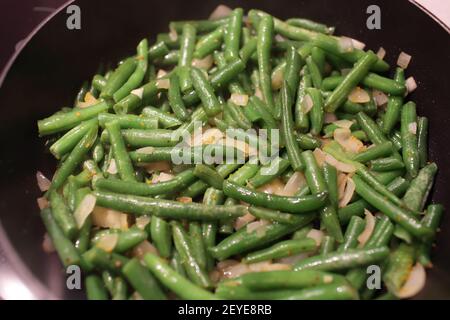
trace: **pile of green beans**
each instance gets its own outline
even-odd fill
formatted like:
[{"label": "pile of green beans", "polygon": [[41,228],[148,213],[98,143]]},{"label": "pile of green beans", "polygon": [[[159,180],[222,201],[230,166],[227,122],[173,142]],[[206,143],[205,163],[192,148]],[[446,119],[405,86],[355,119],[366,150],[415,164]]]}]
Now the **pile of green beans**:
[{"label": "pile of green beans", "polygon": [[[100,71],[82,85],[72,108],[65,108],[38,122],[39,136],[51,136],[50,152],[60,162],[49,186],[39,202],[42,218],[49,237],[64,266],[79,265],[84,273],[86,294],[89,299],[295,299],[336,299],[397,298],[414,265],[432,266],[431,251],[444,209],[441,204],[430,204],[429,197],[438,168],[427,156],[428,118],[418,117],[415,103],[408,100],[404,69],[397,67],[391,79],[387,73],[390,66],[371,51],[342,47],[342,39],[334,34],[336,28],[303,18],[293,18],[283,21],[263,11],[235,8],[228,16],[215,20],[191,20],[170,22],[170,33],[159,33],[154,44],[143,38],[132,54],[110,69]],[[372,290],[363,286],[368,276],[366,267],[375,264],[382,269],[382,288]],[[386,107],[376,105],[375,90],[387,94]],[[356,90],[367,94],[368,100],[356,102],[352,94]],[[269,150],[269,160],[260,153]]]}]

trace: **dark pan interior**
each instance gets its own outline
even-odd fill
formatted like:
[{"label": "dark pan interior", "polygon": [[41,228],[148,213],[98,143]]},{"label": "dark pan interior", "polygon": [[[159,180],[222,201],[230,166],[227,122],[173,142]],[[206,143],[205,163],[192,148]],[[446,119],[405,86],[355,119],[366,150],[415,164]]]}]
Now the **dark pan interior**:
[{"label": "dark pan interior", "polygon": [[[418,104],[418,113],[430,118],[430,158],[438,163],[440,170],[432,199],[450,208],[450,198],[445,183],[450,180],[450,170],[445,169],[450,152],[449,110],[450,92],[446,85],[449,72],[450,46],[448,33],[427,15],[407,1],[388,1],[378,2],[382,15],[382,30],[371,31],[366,28],[366,7],[378,1],[353,0],[339,1],[318,0],[314,1],[261,0],[255,1],[200,1],[196,0],[136,1],[77,1],[82,13],[82,30],[72,32],[66,28],[66,12],[62,11],[51,20],[37,33],[20,54],[7,75],[0,91],[0,102],[2,117],[0,132],[1,159],[0,164],[0,222],[12,247],[6,242],[2,243],[8,259],[16,253],[35,278],[43,283],[56,297],[65,298],[83,297],[79,292],[66,291],[64,272],[55,255],[46,255],[41,248],[44,228],[40,220],[35,199],[40,196],[35,180],[35,171],[40,170],[50,177],[55,168],[55,161],[46,150],[45,139],[38,138],[36,121],[54,112],[63,106],[70,106],[79,87],[83,81],[92,77],[100,62],[115,62],[122,57],[133,53],[136,44],[143,37],[151,37],[167,29],[168,21],[180,19],[205,19],[217,4],[224,3],[232,7],[260,8],[282,18],[298,16],[311,18],[337,27],[337,33],[359,39],[376,51],[381,45],[386,49],[388,61],[394,65],[400,50],[412,55],[413,59],[407,71],[407,75],[414,75],[420,88],[410,97]],[[450,235],[450,219],[445,216],[433,256],[434,268],[428,272],[427,288],[420,294],[419,298],[450,298]],[[9,262],[18,264],[16,270],[20,270],[19,261]]]}]

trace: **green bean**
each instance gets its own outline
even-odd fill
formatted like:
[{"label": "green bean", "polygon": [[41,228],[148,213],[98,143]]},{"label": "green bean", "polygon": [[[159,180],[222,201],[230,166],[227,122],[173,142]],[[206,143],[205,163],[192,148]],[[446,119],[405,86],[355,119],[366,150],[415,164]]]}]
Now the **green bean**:
[{"label": "green bean", "polygon": [[320,148],[321,144],[321,141],[317,138],[311,136],[311,135],[299,133],[296,139],[300,147],[301,148],[307,150],[313,150],[317,148]]},{"label": "green bean", "polygon": [[367,74],[370,68],[374,65],[377,60],[376,55],[371,51],[369,51],[362,56],[361,56],[355,64],[353,69],[345,76],[343,80],[333,92],[327,99],[325,103],[325,110],[328,112],[333,112],[344,102],[351,91]]},{"label": "green bean", "polygon": [[225,57],[228,61],[232,61],[234,59],[239,58],[239,49],[241,37],[242,26],[243,12],[243,8],[237,8],[232,11],[229,17],[229,19],[226,34],[225,32],[224,41],[225,45],[224,52]]},{"label": "green bean", "polygon": [[316,210],[323,206],[327,197],[327,192],[320,192],[315,195],[300,197],[288,197],[269,194],[251,190],[229,181],[224,181],[223,188],[225,195],[257,206],[261,206],[266,208],[284,211],[292,213],[301,213]]},{"label": "green bean", "polygon": [[250,96],[250,103],[255,107],[256,111],[260,114],[262,121],[268,129],[272,129],[277,128],[277,123],[273,116],[272,117],[271,111],[267,109],[266,105],[257,97],[256,96],[252,96],[251,98]]},{"label": "green bean", "polygon": [[314,88],[307,88],[306,91],[312,101],[313,105],[309,113],[311,128],[310,132],[314,135],[319,135],[322,129],[324,121],[324,105],[322,96],[319,89]]},{"label": "green bean", "polygon": [[386,137],[378,126],[368,115],[363,112],[359,112],[356,116],[358,123],[364,131],[371,142],[377,145],[388,141]]},{"label": "green bean", "polygon": [[70,240],[66,237],[61,229],[56,222],[50,209],[43,209],[40,214],[49,236],[61,261],[65,267],[72,265],[79,265],[81,258],[77,250]]},{"label": "green bean", "polygon": [[239,53],[239,56],[242,61],[246,64],[251,57],[255,54],[257,47],[257,41],[256,37],[252,37],[241,49]]},{"label": "green bean", "polygon": [[335,283],[345,284],[345,279],[341,275],[325,272],[313,270],[289,271],[281,270],[283,271],[279,271],[257,272],[244,274],[239,279],[243,286],[251,290],[259,291],[268,290],[296,289],[300,289]]},{"label": "green bean", "polygon": [[321,77],[322,79],[322,76],[325,72],[325,53],[322,49],[317,47],[313,47],[311,50],[311,56],[314,63],[318,68],[320,72]]},{"label": "green bean", "polygon": [[89,215],[84,222],[83,226],[79,230],[77,239],[75,241],[75,246],[79,253],[82,254],[87,251],[90,243],[91,230],[92,226],[92,220],[90,216]]},{"label": "green bean", "polygon": [[202,102],[202,106],[204,110],[208,117],[212,117],[219,113],[222,109],[220,104],[215,95],[214,90],[211,84],[207,80],[203,74],[200,70],[196,68],[192,68],[191,72],[191,76],[194,87],[196,91]]},{"label": "green bean", "polygon": [[380,248],[366,249],[350,249],[344,252],[330,253],[325,255],[309,257],[298,262],[294,265],[294,270],[298,271],[310,269],[310,270],[329,271],[340,270],[355,267],[367,265],[382,261],[388,256],[390,250],[386,247],[378,247]]},{"label": "green bean", "polygon": [[273,31],[274,26],[272,17],[268,15],[263,17],[262,16],[258,29],[257,52],[259,73],[261,90],[265,101],[264,101],[267,105],[273,116],[275,116],[275,106],[273,97],[272,93],[271,78],[271,74],[270,53],[271,49],[274,30]]},{"label": "green bean", "polygon": [[144,257],[144,261],[147,266],[157,279],[165,286],[178,295],[182,299],[202,300],[206,300],[217,299],[214,295],[206,290],[205,290],[194,284],[175,271],[166,264],[162,259],[157,256],[153,254],[147,253]]},{"label": "green bean", "polygon": [[362,163],[366,163],[370,161],[375,160],[379,158],[388,156],[392,154],[393,150],[393,144],[389,141],[385,141],[387,142],[384,142],[369,148],[366,150],[357,154],[352,157],[352,160],[357,161]]},{"label": "green bean", "polygon": [[194,58],[201,59],[205,58],[207,56],[212,53],[217,49],[219,49],[222,44],[224,33],[225,35],[225,30],[224,25],[207,34],[198,39],[195,49],[194,54]]},{"label": "green bean", "polygon": [[90,266],[90,270],[94,268],[101,270],[107,270],[116,273],[120,270],[121,267],[127,263],[129,259],[119,254],[115,253],[108,253],[102,249],[95,246],[82,254],[83,261]]},{"label": "green bean", "polygon": [[102,113],[98,115],[99,126],[105,127],[105,123],[117,120],[119,124],[122,129],[158,129],[158,120],[154,118],[149,118],[141,116],[133,115],[117,115],[106,113]]},{"label": "green bean", "polygon": [[[178,50],[171,50],[162,57],[161,57],[155,61],[155,64],[165,67],[172,66],[176,65],[178,63],[180,56],[180,51]],[[180,48],[176,48],[174,49],[178,49]]]},{"label": "green bean", "polygon": [[396,294],[406,281],[414,262],[414,247],[401,243],[395,251],[390,255],[388,265],[383,277],[383,279],[389,291]]},{"label": "green bean", "polygon": [[156,108],[148,106],[149,107],[145,107],[142,111],[142,115],[149,118],[156,118],[161,125],[165,129],[172,128],[181,125],[181,121],[175,117],[168,113],[162,111]]},{"label": "green bean", "polygon": [[391,156],[392,157],[381,158],[373,160],[370,163],[371,170],[376,171],[390,171],[394,170],[403,169],[405,166],[403,162],[399,159],[397,157]]},{"label": "green bean", "polygon": [[309,56],[306,60],[306,64],[308,68],[309,74],[310,74],[313,85],[315,88],[320,89],[322,86],[322,76],[319,68],[312,58],[312,56]]},{"label": "green bean", "polygon": [[403,161],[405,165],[406,170],[409,177],[413,178],[417,176],[419,167],[419,157],[416,132],[417,128],[417,123],[416,108],[415,103],[410,101],[403,106],[401,112],[401,127],[402,147],[402,151]]},{"label": "green bean", "polygon": [[357,216],[353,216],[350,220],[350,221],[347,227],[344,237],[344,242],[339,246],[337,250],[338,252],[342,252],[347,251],[347,250],[356,248],[358,244],[358,237],[362,232],[364,229],[365,225],[365,221],[359,217]]},{"label": "green bean", "polygon": [[155,245],[158,250],[159,255],[164,258],[168,258],[171,254],[172,250],[172,240],[171,229],[168,223],[163,219],[157,216],[153,216],[150,223],[150,227],[151,233],[150,231],[152,241]]},{"label": "green bean", "polygon": [[219,173],[218,173],[213,169],[207,166],[202,164],[197,164],[193,172],[194,175],[216,189],[221,189],[222,187],[223,182],[224,178],[223,179]]},{"label": "green bean", "polygon": [[121,100],[127,96],[131,91],[139,86],[142,82],[146,73],[148,65],[148,43],[147,39],[143,39],[137,46],[137,54],[136,61],[137,59],[137,64],[135,69],[128,79],[118,90],[114,92],[113,97],[114,101],[117,102]]},{"label": "green bean", "polygon": [[184,103],[182,99],[180,85],[178,76],[175,74],[173,74],[170,79],[170,86],[168,92],[168,96],[170,105],[172,109],[172,110],[179,120],[184,121],[186,121],[189,117],[188,111],[186,109]]},{"label": "green bean", "polygon": [[291,46],[292,47],[288,47],[286,54],[286,67],[284,71],[284,78],[288,85],[290,93],[291,99],[293,101],[295,97],[295,93],[298,87],[300,79],[300,71],[304,63],[302,59],[295,48]]},{"label": "green bean", "polygon": [[172,257],[170,261],[170,265],[179,276],[181,276],[185,277],[186,275],[186,273],[183,266],[181,262],[181,259],[178,252],[176,251],[174,251],[172,255]]},{"label": "green bean", "polygon": [[437,171],[437,165],[434,163],[430,163],[420,170],[416,178],[413,179],[403,199],[406,207],[414,211],[422,211],[425,204],[434,181],[434,177]]},{"label": "green bean", "polygon": [[233,102],[229,101],[224,105],[225,110],[226,109],[227,109],[231,116],[240,128],[245,129],[243,130],[248,130],[252,128],[252,124],[250,120],[247,118],[242,110],[242,108],[236,105]]},{"label": "green bean", "polygon": [[228,17],[224,17],[226,18],[222,18],[214,20],[195,20],[177,21],[171,22],[169,26],[171,28],[170,29],[174,30],[178,33],[182,31],[184,26],[187,24],[191,25],[196,28],[199,33],[209,32],[223,25],[228,23],[229,19]]},{"label": "green bean", "polygon": [[80,104],[78,103],[84,102],[85,96],[88,91],[89,88],[88,84],[89,84],[86,80],[82,85],[79,91],[76,96],[74,103],[74,104],[76,107]]},{"label": "green bean", "polygon": [[149,61],[153,61],[164,56],[169,53],[169,49],[168,47],[164,41],[159,41],[159,40],[149,48],[148,47],[147,58]]},{"label": "green bean", "polygon": [[61,165],[57,170],[53,178],[52,183],[50,187],[50,191],[56,190],[62,186],[65,182],[68,177],[72,174],[78,165],[82,162],[83,158],[87,153],[93,145],[97,137],[97,126],[93,126],[86,134],[77,144],[72,150],[68,157],[63,161]]},{"label": "green bean", "polygon": [[85,280],[86,294],[88,299],[91,300],[106,300],[108,299],[108,295],[101,278],[96,275],[88,275]]},{"label": "green bean", "polygon": [[242,228],[237,231],[226,238],[214,247],[210,248],[209,251],[212,255],[214,257],[219,260],[223,260],[233,255],[244,253],[254,249],[262,247],[279,239],[297,230],[311,222],[315,217],[315,213],[309,213],[298,217],[297,223],[293,224],[281,224],[275,223],[267,225],[263,234],[259,232],[254,231],[250,233],[247,232],[247,228]]},{"label": "green bean", "polygon": [[109,134],[109,138],[113,151],[114,158],[116,162],[118,172],[122,180],[127,181],[136,181],[135,172],[128,154],[126,148],[125,143],[121,135],[120,126],[118,121],[114,120],[105,124],[105,126]]},{"label": "green bean", "polygon": [[397,206],[389,201],[386,201],[384,197],[361,179],[354,175],[353,180],[356,187],[356,191],[363,199],[386,215],[392,220],[399,224],[416,237],[428,237],[432,233],[430,228],[424,226],[413,216],[407,211]]},{"label": "green bean", "polygon": [[128,263],[123,266],[122,271],[124,275],[133,287],[140,295],[143,299],[150,300],[165,300],[166,298],[159,285],[153,275],[140,262],[140,261],[135,258],[129,261]]},{"label": "green bean", "polygon": [[308,131],[309,127],[309,118],[303,107],[303,100],[306,93],[306,88],[311,87],[312,83],[311,76],[305,73],[300,81],[299,86],[297,92],[297,98],[295,106],[295,124],[296,128],[303,132]]},{"label": "green bean", "polygon": [[206,250],[202,232],[202,225],[197,222],[189,222],[189,237],[191,245],[193,255],[198,264],[201,269],[206,270]]},{"label": "green bean", "polygon": [[244,263],[254,263],[267,260],[277,259],[294,255],[300,253],[307,253],[312,252],[317,249],[316,241],[310,238],[306,238],[299,240],[288,240],[279,242],[272,246],[258,251],[253,252],[247,255],[242,261]]},{"label": "green bean", "polygon": [[271,181],[282,174],[290,165],[289,161],[284,158],[280,157],[276,157],[266,165],[261,167],[257,173],[250,179],[248,181],[248,185],[252,188],[258,188],[267,183]]},{"label": "green bean", "polygon": [[63,198],[60,194],[53,190],[49,194],[50,204],[52,211],[53,216],[56,222],[59,226],[67,238],[72,239],[75,237],[78,232],[77,224],[74,217],[65,203]]},{"label": "green bean", "polygon": [[147,105],[156,101],[157,95],[159,91],[157,84],[157,80],[152,80],[138,89],[134,90],[127,96],[115,104],[113,108],[116,114],[126,114],[134,111],[144,105]]},{"label": "green bean", "polygon": [[100,191],[92,192],[97,199],[97,204],[101,206],[137,215],[142,215],[151,214],[162,218],[199,220],[210,221],[233,218],[241,216],[245,214],[245,207],[237,205],[235,206],[208,206],[195,203],[185,203],[169,200],[151,198],[118,194]]},{"label": "green bean", "polygon": [[297,216],[287,213],[285,213],[278,211],[255,207],[249,207],[249,212],[254,216],[260,219],[269,220],[273,222],[276,222],[284,224],[294,224],[297,222],[298,218]]},{"label": "green bean", "polygon": [[106,84],[101,92],[100,97],[104,99],[112,99],[114,94],[124,85],[135,70],[137,65],[137,60],[134,58],[127,58],[123,63],[118,66],[107,80]]},{"label": "green bean", "polygon": [[[124,141],[127,146],[136,148],[152,146],[153,147],[163,147],[174,146],[178,142],[175,138],[175,134],[173,130],[161,129],[149,129],[145,130],[137,129],[126,129],[121,131],[122,137]],[[109,138],[109,134],[103,135],[103,133],[101,139],[105,143]]]},{"label": "green bean", "polygon": [[[430,228],[436,233],[438,230],[439,225],[443,214],[444,208],[441,204],[432,204],[428,206],[427,211],[422,221],[425,226]],[[432,265],[430,258],[430,253],[433,242],[435,238],[435,234],[433,237],[424,241],[420,244],[417,249],[417,259],[422,265],[427,267],[431,267]]]},{"label": "green bean", "polygon": [[[396,97],[405,94],[405,87],[404,83],[400,82],[387,78],[386,78],[374,73],[369,73],[361,80],[361,84],[370,88],[378,90]],[[333,90],[343,81],[344,77],[342,76],[332,76],[323,80],[322,89],[328,91]]]},{"label": "green bean", "polygon": [[[202,234],[204,243],[206,250],[206,270],[209,271],[213,269],[214,265],[214,259],[208,250],[216,245],[216,237],[218,229],[218,224],[215,222],[203,222],[202,225]],[[203,199],[203,204],[208,205],[219,205],[224,203],[224,195],[222,191],[214,188],[208,188],[205,192]],[[232,222],[232,220],[223,220],[226,222]],[[223,204],[228,206],[228,203]],[[235,205],[235,203],[232,204]]]},{"label": "green bean", "polygon": [[228,181],[239,185],[245,185],[249,180],[251,178],[258,172],[259,168],[258,164],[253,163],[250,160],[246,163],[236,171],[228,177]]},{"label": "green bean", "polygon": [[101,240],[104,235],[117,234],[118,238],[117,242],[113,250],[118,253],[122,253],[134,247],[143,241],[147,238],[147,233],[144,231],[134,226],[126,230],[122,231],[115,229],[105,229],[98,232],[96,234],[91,240],[91,243],[95,245]]},{"label": "green bean", "polygon": [[309,224],[301,228],[294,232],[291,238],[291,239],[295,240],[298,239],[302,239],[306,237],[313,227],[312,228],[312,224]]},{"label": "green bean", "polygon": [[417,141],[419,157],[419,164],[420,168],[422,168],[427,164],[428,144],[428,118],[424,117],[418,117],[417,120]]},{"label": "green bean", "polygon": [[295,139],[294,126],[292,115],[292,101],[288,83],[285,80],[283,86],[281,90],[282,108],[282,137],[285,142],[287,151],[288,158],[292,168],[296,171],[302,170],[303,166],[301,158],[301,151]]},{"label": "green bean", "polygon": [[335,29],[334,27],[329,27],[325,25],[311,20],[300,18],[291,18],[286,21],[289,25],[293,25],[294,26],[299,27],[313,31],[322,33],[327,34],[333,34]]},{"label": "green bean", "polygon": [[321,242],[320,253],[322,255],[324,255],[333,252],[335,249],[335,245],[336,239],[332,236],[330,236],[326,235],[328,236],[324,236]]},{"label": "green bean", "polygon": [[[387,134],[391,132],[396,124],[400,119],[401,111],[403,103],[403,97],[402,93],[390,96],[388,102],[385,115],[383,119],[383,132]],[[395,83],[399,85],[404,85],[405,81],[404,76],[404,71],[402,68],[398,67],[395,74],[394,79]]]},{"label": "green bean", "polygon": [[178,74],[181,91],[185,92],[193,87],[191,81],[189,74],[195,47],[196,37],[197,30],[196,30],[195,26],[189,23],[185,23],[182,28],[182,33],[180,41],[180,54],[178,63],[177,74]]},{"label": "green bean", "polygon": [[302,159],[305,165],[305,176],[309,187],[313,194],[318,194],[327,191],[327,185],[324,178],[322,173],[318,166],[313,153],[309,150],[302,152]]},{"label": "green bean", "polygon": [[194,255],[194,251],[193,246],[188,236],[181,225],[179,223],[171,222],[173,238],[176,249],[180,255],[182,263],[185,269],[188,276],[193,282],[202,287],[208,288],[212,285],[204,269],[200,267],[199,263]]}]

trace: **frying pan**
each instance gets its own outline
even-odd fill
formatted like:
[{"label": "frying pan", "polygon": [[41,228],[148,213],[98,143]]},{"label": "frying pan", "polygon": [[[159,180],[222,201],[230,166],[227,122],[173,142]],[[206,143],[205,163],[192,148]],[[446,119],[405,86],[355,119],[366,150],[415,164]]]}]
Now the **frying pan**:
[{"label": "frying pan", "polygon": [[[418,8],[407,1],[368,1],[356,0],[334,1],[321,0],[309,1],[268,0],[248,1],[206,1],[193,0],[137,1],[133,0],[119,1],[98,0],[74,2],[81,7],[81,30],[68,30],[66,26],[67,13],[63,8],[36,32],[0,79],[3,83],[0,92],[1,119],[0,136],[0,296],[7,298],[62,298],[75,299],[85,297],[80,290],[66,290],[66,275],[55,254],[49,255],[42,251],[41,244],[45,230],[40,220],[36,199],[40,194],[35,181],[36,169],[51,177],[57,163],[47,151],[45,140],[38,138],[36,121],[51,114],[63,106],[71,106],[75,94],[83,81],[92,77],[100,62],[114,62],[127,55],[132,54],[136,43],[143,37],[153,37],[159,32],[166,31],[169,21],[180,19],[204,19],[221,2],[233,7],[259,8],[282,18],[297,16],[306,17],[335,26],[338,34],[359,39],[376,51],[380,45],[386,49],[388,62],[395,65],[396,58],[402,50],[413,56],[407,75],[414,75],[419,87],[411,97],[418,105],[418,113],[430,118],[430,158],[438,164],[440,169],[433,192],[433,200],[450,208],[450,199],[446,184],[450,181],[450,170],[446,167],[450,152],[450,107],[450,92],[446,85],[449,74],[450,48],[449,35],[444,29]],[[450,218],[444,217],[433,255],[434,266],[427,274],[427,286],[417,298],[438,299],[450,297]],[[366,9],[371,4],[377,4],[381,9],[381,30],[368,30],[366,26]]]}]

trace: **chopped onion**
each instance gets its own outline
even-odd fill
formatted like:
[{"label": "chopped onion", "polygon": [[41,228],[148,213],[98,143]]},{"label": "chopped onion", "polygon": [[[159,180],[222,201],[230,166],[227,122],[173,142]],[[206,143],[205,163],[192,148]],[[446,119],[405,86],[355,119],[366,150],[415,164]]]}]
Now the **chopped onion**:
[{"label": "chopped onion", "polygon": [[209,17],[209,20],[215,20],[227,17],[228,16],[229,16],[232,11],[228,6],[221,4],[220,4],[213,10]]},{"label": "chopped onion", "polygon": [[247,106],[249,98],[247,94],[232,93],[230,99],[233,104],[240,106]]},{"label": "chopped onion", "polygon": [[136,219],[135,223],[138,228],[144,230],[146,226],[150,223],[150,216],[146,215],[142,215],[144,216],[140,216],[136,217]]},{"label": "chopped onion", "polygon": [[343,68],[339,71],[341,71],[341,75],[344,76],[348,75],[352,69],[350,68]]},{"label": "chopped onion", "polygon": [[237,149],[242,152],[247,156],[253,156],[258,154],[258,150],[250,145],[244,141],[243,141],[236,139],[231,138],[233,137],[226,136],[224,141],[226,146],[231,147]]},{"label": "chopped onion", "polygon": [[162,172],[160,171],[166,172],[170,171],[171,167],[170,163],[167,161],[159,161],[157,162],[149,163],[144,166],[148,174],[149,173],[150,174],[154,172]]},{"label": "chopped onion", "polygon": [[372,95],[375,102],[377,106],[382,106],[386,104],[387,104],[388,100],[388,96],[383,92],[375,89],[372,91]]},{"label": "chopped onion", "polygon": [[282,181],[278,178],[276,178],[274,179],[268,183],[265,184],[257,189],[258,191],[263,192],[269,194],[282,195],[284,190],[285,186]]},{"label": "chopped onion", "polygon": [[175,41],[177,41],[178,37],[178,34],[176,30],[172,28],[170,28],[169,36],[170,40]]},{"label": "chopped onion", "polygon": [[416,135],[417,131],[417,122],[412,122],[408,124],[408,131],[412,134]]},{"label": "chopped onion", "polygon": [[255,90],[255,94],[253,94],[264,102],[265,101],[264,97],[260,88],[256,88]]},{"label": "chopped onion", "polygon": [[92,212],[94,209],[96,202],[96,198],[95,196],[91,194],[87,194],[82,200],[76,209],[74,213],[74,217],[77,223],[78,229],[79,227],[80,230],[84,223],[87,218]]},{"label": "chopped onion", "polygon": [[303,173],[301,172],[296,171],[289,179],[283,189],[280,195],[285,196],[293,196],[297,193],[299,189],[305,185],[306,185],[306,179]]},{"label": "chopped onion", "polygon": [[191,197],[183,196],[184,197],[179,197],[176,199],[178,202],[187,203],[192,203],[192,199]]},{"label": "chopped onion", "polygon": [[376,54],[377,55],[379,59],[383,60],[386,54],[386,52],[384,48],[382,47],[380,47]]},{"label": "chopped onion", "polygon": [[366,44],[358,40],[351,38],[352,44],[354,48],[362,50],[365,48]]},{"label": "chopped onion", "polygon": [[292,267],[290,265],[278,263],[272,263],[269,261],[261,261],[261,262],[249,264],[248,267],[249,268],[251,272],[263,272],[272,271],[287,270],[291,270]]},{"label": "chopped onion", "polygon": [[315,229],[311,229],[307,234],[306,237],[309,238],[313,239],[316,243],[317,246],[320,246],[324,236],[324,233],[320,230]]},{"label": "chopped onion", "polygon": [[298,254],[282,258],[278,260],[278,262],[284,264],[293,265],[299,261],[306,259],[310,255],[307,253],[301,253],[299,254]]},{"label": "chopped onion", "polygon": [[234,265],[239,264],[239,261],[230,259],[226,259],[228,260],[224,260],[217,263],[216,268],[218,271],[222,273],[224,269],[228,268]]},{"label": "chopped onion", "polygon": [[338,120],[337,115],[336,117],[335,113],[325,112],[324,121],[325,125],[326,124],[332,123]]},{"label": "chopped onion", "polygon": [[[373,232],[376,223],[375,218],[369,210],[365,209],[364,208],[365,218],[365,228],[362,233],[358,236],[359,247],[362,248],[371,236]],[[352,179],[347,180],[352,182]]]},{"label": "chopped onion", "polygon": [[325,161],[326,155],[321,149],[317,148],[313,151],[313,154],[317,163],[320,167],[322,167]]},{"label": "chopped onion", "polygon": [[286,40],[286,38],[279,34],[276,34],[275,36],[275,40],[278,42],[282,42]]},{"label": "chopped onion", "polygon": [[96,104],[99,102],[90,92],[87,92],[84,97],[84,102],[79,102],[77,103],[77,107],[82,108],[86,108]]},{"label": "chopped onion", "polygon": [[256,219],[256,217],[249,213],[248,213],[240,217],[238,217],[235,221],[234,226],[235,230],[238,230],[245,226]]},{"label": "chopped onion", "polygon": [[104,234],[99,240],[96,244],[96,247],[102,249],[107,252],[112,252],[115,247],[116,246],[118,241],[119,235],[115,233],[116,234]]},{"label": "chopped onion", "polygon": [[159,79],[156,81],[156,85],[158,89],[169,89],[170,85],[170,80],[168,79]]},{"label": "chopped onion", "polygon": [[164,182],[172,180],[175,176],[171,174],[163,172],[158,173],[160,174],[154,174],[151,181],[152,184],[156,184],[162,182]]},{"label": "chopped onion", "polygon": [[336,159],[331,155],[327,153],[325,155],[325,162],[333,166],[338,170],[342,172],[349,173],[355,172],[357,170],[356,169],[353,165],[349,164],[339,161]]},{"label": "chopped onion", "polygon": [[192,62],[192,66],[195,67],[205,70],[209,70],[212,67],[213,63],[213,59],[212,55],[208,55],[202,59],[193,59]]},{"label": "chopped onion", "polygon": [[201,130],[198,134],[193,135],[188,143],[191,146],[199,146],[211,144],[215,144],[217,143],[224,138],[224,133],[218,129],[216,128],[208,128],[210,129],[206,129],[203,133]]},{"label": "chopped onion", "polygon": [[45,197],[40,197],[36,199],[38,204],[39,209],[41,210],[49,207],[49,203],[47,198]]},{"label": "chopped onion", "polygon": [[421,291],[425,285],[426,281],[426,273],[424,267],[420,263],[416,263],[414,267],[411,270],[407,279],[402,288],[401,288],[394,294],[400,298],[408,298],[412,297]]},{"label": "chopped onion", "polygon": [[43,192],[49,190],[51,183],[51,182],[41,171],[37,171],[36,174],[37,183],[40,190],[41,191]]},{"label": "chopped onion", "polygon": [[353,51],[354,48],[352,39],[348,37],[342,36],[341,36],[338,41],[339,48],[341,52],[349,52]]},{"label": "chopped onion", "polygon": [[265,220],[260,220],[252,222],[248,224],[247,223],[246,229],[247,233],[251,233],[256,232],[257,235],[260,236],[264,235],[267,228],[267,226],[269,223],[269,221]]},{"label": "chopped onion", "polygon": [[152,154],[154,152],[155,148],[153,147],[144,147],[136,150],[137,153],[146,154]]},{"label": "chopped onion", "polygon": [[93,225],[103,228],[119,229],[124,230],[128,229],[128,215],[122,212],[111,209],[98,206],[95,206],[92,213],[92,221]]},{"label": "chopped onion", "polygon": [[397,65],[402,68],[405,69],[407,68],[410,62],[412,57],[408,54],[402,51],[398,56]]},{"label": "chopped onion", "polygon": [[334,140],[340,144],[346,151],[354,153],[358,153],[364,149],[364,145],[362,142],[352,135],[350,129],[343,128],[339,128],[335,130],[334,129],[333,136]]},{"label": "chopped onion", "polygon": [[340,201],[343,197],[345,190],[346,183],[348,178],[348,175],[343,173],[339,173],[338,176],[337,180],[338,184],[338,198]]},{"label": "chopped onion", "polygon": [[353,121],[347,120],[337,120],[332,123],[341,128],[350,129],[351,127],[354,123]]},{"label": "chopped onion", "polygon": [[412,77],[408,77],[405,82],[405,85],[407,89],[407,92],[410,93],[416,90],[417,86],[417,84],[414,78],[411,76]]},{"label": "chopped onion", "polygon": [[340,201],[339,202],[339,208],[345,207],[351,200],[354,194],[355,190],[355,184],[352,179],[347,177],[347,178],[345,181],[345,186],[343,189],[343,194],[339,196]]},{"label": "chopped onion", "polygon": [[108,173],[113,174],[113,175],[118,173],[118,172],[116,164],[115,159],[111,159],[107,170]]},{"label": "chopped onion", "polygon": [[51,239],[48,234],[49,233],[45,233],[44,236],[44,238],[42,244],[42,248],[45,253],[51,253],[55,252],[55,248],[53,243]]},{"label": "chopped onion", "polygon": [[308,94],[304,96],[302,100],[301,105],[303,112],[306,114],[312,109],[313,105],[313,101],[309,94]]},{"label": "chopped onion", "polygon": [[145,254],[150,253],[154,254],[159,255],[158,251],[155,246],[150,243],[149,241],[145,240],[133,248],[132,252],[132,256],[141,259],[143,258]]},{"label": "chopped onion", "polygon": [[156,79],[160,79],[167,75],[167,71],[163,70],[164,69],[159,69],[156,76]]},{"label": "chopped onion", "polygon": [[143,87],[136,89],[131,91],[130,93],[136,96],[141,99],[142,99],[144,89],[143,88]]},{"label": "chopped onion", "polygon": [[354,103],[366,103],[370,101],[370,95],[363,89],[358,86],[351,91],[351,92],[348,97],[349,101],[353,102]]},{"label": "chopped onion", "polygon": [[224,269],[223,270],[223,277],[227,279],[230,279],[235,278],[251,271],[247,265],[243,263],[239,263],[234,265],[233,265]]},{"label": "chopped onion", "polygon": [[271,78],[271,85],[273,90],[279,90],[282,86],[284,78],[284,74],[283,69],[277,69],[276,72],[274,72]]}]

